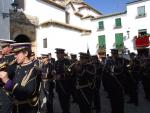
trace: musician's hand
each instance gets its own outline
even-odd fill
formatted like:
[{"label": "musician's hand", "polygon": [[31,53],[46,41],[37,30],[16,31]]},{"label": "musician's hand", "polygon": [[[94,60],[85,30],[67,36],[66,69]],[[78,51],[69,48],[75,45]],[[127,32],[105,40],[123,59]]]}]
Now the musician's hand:
[{"label": "musician's hand", "polygon": [[8,79],[9,81],[8,73],[4,71],[0,71],[0,79],[1,79],[3,83],[7,83]]}]

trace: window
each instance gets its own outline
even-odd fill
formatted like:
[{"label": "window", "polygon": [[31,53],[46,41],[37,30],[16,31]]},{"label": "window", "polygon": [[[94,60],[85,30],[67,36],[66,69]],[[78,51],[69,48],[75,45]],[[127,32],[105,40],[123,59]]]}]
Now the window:
[{"label": "window", "polygon": [[116,20],[115,18],[115,28],[120,28],[122,26],[121,23],[121,18],[117,18]]},{"label": "window", "polygon": [[106,48],[105,37],[105,35],[100,35],[99,37],[98,35],[98,40],[99,48]]},{"label": "window", "polygon": [[147,35],[147,29],[140,29],[139,31],[138,29],[138,34],[139,36],[143,36]]},{"label": "window", "polygon": [[98,28],[99,30],[103,30],[104,28],[104,23],[105,22],[101,21],[97,24],[99,24]]},{"label": "window", "polygon": [[46,38],[44,39],[43,40],[43,48],[47,48],[47,38]]},{"label": "window", "polygon": [[65,12],[66,19],[66,23],[69,24],[70,18],[70,16],[69,12]]},{"label": "window", "polygon": [[117,49],[122,49],[124,47],[123,38],[123,33],[116,33],[115,36],[115,44]]},{"label": "window", "polygon": [[145,6],[141,6],[137,8],[137,11],[138,15],[136,16],[141,17],[145,16]]}]

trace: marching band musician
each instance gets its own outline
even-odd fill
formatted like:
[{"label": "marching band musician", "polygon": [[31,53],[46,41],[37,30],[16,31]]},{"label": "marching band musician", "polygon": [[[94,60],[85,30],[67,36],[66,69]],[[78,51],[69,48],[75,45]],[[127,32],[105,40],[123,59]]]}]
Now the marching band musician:
[{"label": "marching band musician", "polygon": [[98,59],[98,56],[96,55],[91,56],[92,58],[92,63],[95,67],[96,68],[95,83],[95,87],[94,87],[93,91],[94,97],[93,95],[94,99],[93,97],[94,104],[94,108],[96,112],[96,113],[100,113],[101,109],[100,98],[100,93],[101,79],[102,75],[103,65]]},{"label": "marching band musician", "polygon": [[12,79],[14,75],[14,74],[17,64],[15,60],[15,57],[13,51],[12,53],[13,45],[14,44],[10,44],[15,42],[13,41],[9,41],[9,44],[8,42],[6,43],[1,44],[3,57],[2,58],[1,62],[6,62],[8,64],[7,69],[7,70],[9,74],[9,78]]},{"label": "marching band musician", "polygon": [[138,104],[138,85],[140,78],[141,73],[140,64],[139,60],[136,58],[136,54],[132,52],[133,53],[129,53],[130,59],[129,64],[127,65],[129,72],[129,73],[131,77],[133,82],[132,83],[134,84],[130,85],[130,92],[129,90],[130,94],[129,92],[130,96],[130,100],[126,103],[132,103],[137,106]]},{"label": "marching band musician", "polygon": [[39,92],[40,80],[41,72],[40,74],[39,67],[38,69],[30,59],[31,53],[31,44],[27,43],[16,43],[16,44],[13,51],[15,53],[15,57],[18,64],[17,68],[15,72],[15,76],[14,76],[13,80],[9,79],[8,74],[10,74],[2,70],[0,73],[0,77],[2,81],[5,85],[4,87],[7,92],[11,93],[14,99],[14,106],[13,113],[37,113],[38,109]]},{"label": "marching band musician", "polygon": [[76,99],[80,109],[80,113],[91,113],[93,108],[92,107],[93,91],[94,86],[95,88],[95,77],[96,71],[95,66],[90,62],[91,58],[90,60],[90,56],[89,54],[80,52],[79,55],[80,53],[80,58],[78,62],[74,64],[74,67],[73,65],[72,70],[73,76],[75,80]]},{"label": "marching band musician", "polygon": [[122,84],[122,81],[120,80],[122,76],[121,76],[123,72],[124,67],[125,67],[123,63],[121,58],[119,58],[118,51],[117,49],[111,49],[111,56],[106,62],[103,72],[102,80],[104,87],[108,94],[110,100],[111,108],[111,113],[124,113],[124,88]]},{"label": "marching band musician", "polygon": [[[52,79],[53,78],[52,73],[53,68],[54,68],[52,63],[50,63],[48,58],[48,54],[44,54],[40,55],[42,56],[42,62],[43,64],[41,69],[42,73],[42,77],[40,78],[42,78],[41,85],[40,97],[41,105],[40,113],[53,113],[53,94],[54,96],[53,91],[54,87],[54,83]],[[44,100],[45,99],[47,100]]]},{"label": "marching band musician", "polygon": [[54,67],[55,62],[55,58],[53,58],[51,53],[48,53],[48,55],[49,63],[51,63]]},{"label": "marching band musician", "polygon": [[[2,53],[1,51],[2,55],[2,57],[0,63],[0,65],[4,65],[2,64],[4,63],[8,65],[4,68],[8,68],[6,69],[1,69],[1,71],[4,70],[8,72],[10,74],[8,74],[10,79],[12,79],[14,77],[15,73],[16,65],[17,65],[15,61],[14,63],[15,59],[14,54],[12,52],[12,48],[10,44],[15,42],[11,40],[8,41],[2,40],[0,40],[1,42]],[[12,103],[9,96],[7,95],[2,87],[3,87],[3,83],[1,81],[0,85],[1,83],[0,90],[0,105],[1,103],[0,108],[0,113],[11,113],[12,109]]]},{"label": "marching band musician", "polygon": [[145,99],[148,101],[150,101],[150,86],[149,88],[150,84],[150,59],[149,52],[149,48],[142,48],[144,49],[139,49],[138,51],[138,55],[140,58],[141,71],[142,73],[141,79],[144,90],[145,95]]},{"label": "marching band musician", "polygon": [[62,113],[70,113],[70,105],[71,91],[72,87],[71,89],[72,86],[71,85],[72,83],[71,82],[69,73],[67,72],[68,70],[68,68],[70,64],[70,60],[66,58],[65,57],[65,49],[59,48],[54,49],[56,50],[56,55],[57,59],[55,63],[55,67],[56,75],[55,73],[56,78],[55,76],[56,82],[56,91],[58,94],[58,96],[60,104],[62,111]]}]

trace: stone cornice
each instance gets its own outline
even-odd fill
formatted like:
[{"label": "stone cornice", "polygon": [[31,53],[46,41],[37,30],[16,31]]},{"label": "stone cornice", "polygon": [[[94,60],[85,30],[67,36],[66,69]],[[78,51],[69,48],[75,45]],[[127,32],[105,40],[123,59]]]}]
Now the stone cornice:
[{"label": "stone cornice", "polygon": [[46,22],[40,24],[39,26],[44,27],[46,27],[50,25],[62,26],[66,28],[72,29],[82,32],[87,32],[91,33],[91,30],[86,29],[76,26],[68,24],[61,22],[53,20],[50,20]]},{"label": "stone cornice", "polygon": [[42,1],[55,6],[61,9],[65,10],[65,7],[51,0],[42,0]]}]

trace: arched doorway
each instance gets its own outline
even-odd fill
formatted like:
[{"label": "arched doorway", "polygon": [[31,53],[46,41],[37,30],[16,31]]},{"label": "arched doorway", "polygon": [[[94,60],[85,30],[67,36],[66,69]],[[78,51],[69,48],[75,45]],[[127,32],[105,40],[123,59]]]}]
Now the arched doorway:
[{"label": "arched doorway", "polygon": [[27,42],[31,42],[30,38],[28,36],[24,35],[18,35],[15,39],[16,42],[20,43]]}]

